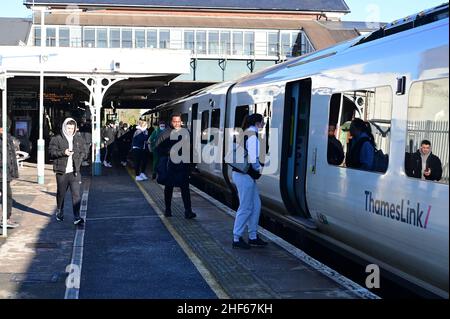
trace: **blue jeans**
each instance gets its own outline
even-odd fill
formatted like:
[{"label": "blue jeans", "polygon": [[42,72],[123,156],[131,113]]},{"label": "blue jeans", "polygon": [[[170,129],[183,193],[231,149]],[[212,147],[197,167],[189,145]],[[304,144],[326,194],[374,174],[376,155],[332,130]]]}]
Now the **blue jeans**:
[{"label": "blue jeans", "polygon": [[261,203],[258,189],[255,181],[249,175],[233,171],[232,176],[233,181],[237,187],[239,199],[239,207],[237,211],[233,231],[234,238],[235,240],[242,236],[246,226],[248,227],[249,239],[257,239],[257,231],[261,208]]}]

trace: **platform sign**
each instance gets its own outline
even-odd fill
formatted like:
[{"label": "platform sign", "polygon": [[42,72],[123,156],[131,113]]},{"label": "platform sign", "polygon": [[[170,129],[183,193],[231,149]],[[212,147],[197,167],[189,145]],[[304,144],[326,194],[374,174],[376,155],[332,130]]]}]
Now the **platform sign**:
[{"label": "platform sign", "polygon": [[8,101],[10,106],[13,111],[18,110],[38,110],[38,103],[37,94],[34,92],[8,92]]}]

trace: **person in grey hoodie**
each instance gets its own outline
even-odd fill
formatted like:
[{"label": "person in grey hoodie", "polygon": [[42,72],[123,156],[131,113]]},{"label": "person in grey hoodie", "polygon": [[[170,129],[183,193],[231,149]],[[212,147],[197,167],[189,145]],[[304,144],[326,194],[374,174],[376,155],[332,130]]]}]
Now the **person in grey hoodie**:
[{"label": "person in grey hoodie", "polygon": [[68,188],[71,187],[74,221],[75,226],[84,224],[84,220],[80,217],[81,195],[80,197],[81,185],[81,180],[80,167],[82,162],[86,155],[85,142],[81,136],[76,133],[77,122],[72,118],[68,118],[63,122],[61,133],[52,138],[49,145],[49,154],[51,159],[53,159],[53,169],[56,174],[57,188],[57,202],[56,219],[61,222],[64,218],[64,199]]}]

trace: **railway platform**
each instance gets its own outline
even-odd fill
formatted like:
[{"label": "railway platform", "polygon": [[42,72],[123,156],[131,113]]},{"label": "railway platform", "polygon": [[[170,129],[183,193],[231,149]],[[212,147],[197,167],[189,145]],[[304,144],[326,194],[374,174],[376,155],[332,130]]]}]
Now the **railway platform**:
[{"label": "railway platform", "polygon": [[171,217],[164,217],[163,187],[150,180],[136,183],[130,170],[122,168],[105,169],[102,177],[83,177],[82,215],[87,219],[84,228],[77,228],[72,223],[70,192],[65,201],[65,220],[59,223],[54,217],[56,185],[50,165],[46,170],[46,185],[37,184],[36,170],[33,164],[26,163],[20,171],[21,178],[13,182],[14,216],[21,226],[10,231],[7,238],[0,239],[0,298],[32,299],[37,298],[68,299],[176,299],[180,300],[223,299],[373,299],[377,296],[310,257],[300,250],[264,229],[260,229],[260,236],[269,242],[267,247],[247,250],[233,249],[231,244],[234,211],[192,186],[191,193],[193,210],[198,217],[188,220],[184,218],[181,196],[175,188]]}]

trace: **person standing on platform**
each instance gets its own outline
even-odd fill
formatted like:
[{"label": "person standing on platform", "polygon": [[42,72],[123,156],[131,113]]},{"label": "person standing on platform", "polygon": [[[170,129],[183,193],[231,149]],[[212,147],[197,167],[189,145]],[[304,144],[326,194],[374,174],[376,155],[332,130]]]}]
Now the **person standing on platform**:
[{"label": "person standing on platform", "polygon": [[[261,202],[256,181],[261,175],[262,166],[259,160],[259,151],[260,147],[258,137],[258,130],[265,126],[263,115],[255,113],[248,116],[245,120],[242,128],[245,133],[243,143],[248,155],[248,163],[251,165],[246,173],[233,168],[232,179],[236,186],[238,191],[239,203],[239,207],[237,211],[233,229],[233,241],[232,248],[248,249],[252,246],[259,247],[263,247],[268,244],[258,236],[257,231],[261,208]],[[248,243],[242,238],[246,225],[248,229]],[[245,140],[245,136],[249,137]]]},{"label": "person standing on platform", "polygon": [[115,125],[113,121],[109,121],[107,125],[102,131],[102,137],[104,141],[105,149],[105,154],[103,162],[104,167],[112,167],[112,157],[114,149],[116,132]]},{"label": "person standing on platform", "polygon": [[150,150],[152,153],[153,160],[152,165],[152,179],[156,179],[156,170],[159,158],[158,153],[156,150],[156,143],[159,135],[166,129],[166,125],[165,121],[161,120],[160,119],[158,128],[153,131],[150,136],[149,140]]},{"label": "person standing on platform", "polygon": [[[4,136],[7,135],[7,200],[7,221],[6,223],[8,228],[15,228],[20,225],[11,219],[12,211],[12,191],[10,183],[14,179],[19,177],[16,153],[13,140],[11,134],[3,134],[3,126],[0,129],[0,201],[2,201],[3,181],[3,164],[2,160],[3,150],[2,145]],[[0,122],[1,124],[2,118],[0,113]],[[8,120],[8,127],[10,126],[9,119]],[[3,220],[0,226],[3,227]]]},{"label": "person standing on platform", "polygon": [[74,225],[84,225],[84,220],[80,217],[81,195],[81,180],[80,167],[82,162],[86,155],[85,141],[76,131],[77,124],[75,120],[71,118],[67,118],[63,123],[61,133],[52,138],[49,145],[49,155],[53,162],[53,169],[56,175],[57,187],[57,203],[56,218],[58,222],[64,220],[64,201],[67,190],[70,188],[72,195],[72,200],[74,219]]},{"label": "person standing on platform", "polygon": [[149,180],[145,173],[147,162],[147,150],[146,152],[148,139],[147,121],[140,119],[132,140],[132,150],[133,154],[134,162],[135,175],[136,181],[142,181]]},{"label": "person standing on platform", "polygon": [[[155,145],[159,156],[159,168],[162,164],[166,169],[166,177],[164,182],[165,216],[168,217],[172,216],[171,204],[174,187],[180,187],[185,211],[184,214],[186,219],[191,219],[197,216],[192,210],[189,186],[189,179],[191,164],[187,162],[174,163],[170,157],[170,153],[173,146],[181,141],[183,138],[182,130],[186,130],[187,134],[184,135],[189,137],[189,132],[181,126],[181,115],[175,112],[171,117],[171,127],[166,129],[160,133]],[[178,135],[178,139],[171,139],[172,132],[174,136]],[[178,153],[179,156],[183,156],[182,147]],[[159,169],[157,174],[160,174]]]}]

